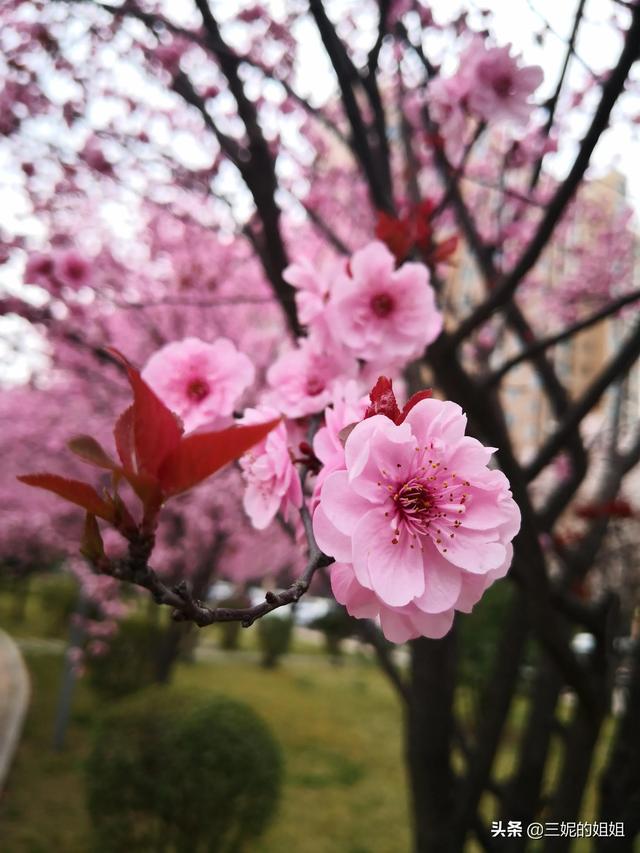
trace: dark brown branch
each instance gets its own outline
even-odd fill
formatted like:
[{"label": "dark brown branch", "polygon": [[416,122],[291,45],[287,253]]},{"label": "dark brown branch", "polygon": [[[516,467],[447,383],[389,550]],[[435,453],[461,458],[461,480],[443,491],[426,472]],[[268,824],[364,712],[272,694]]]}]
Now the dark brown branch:
[{"label": "dark brown branch", "polygon": [[[354,84],[364,85],[361,77],[349,56],[324,8],[322,0],[310,0],[309,7],[328,55],[332,63],[340,88],[343,104],[352,132],[352,148],[366,175],[373,204],[378,209],[393,213],[393,203],[390,186],[386,180],[390,176],[388,161],[385,165],[380,157],[376,158],[370,142],[368,131],[354,93]],[[378,141],[382,147],[387,142]]]},{"label": "dark brown branch", "polygon": [[276,202],[277,180],[274,161],[261,129],[255,104],[247,97],[239,72],[243,59],[233,52],[223,39],[217,22],[206,0],[195,0],[202,17],[206,34],[206,41],[228,83],[230,91],[234,98],[249,141],[248,150],[249,156],[240,169],[243,178],[253,197],[261,224],[260,234],[252,229],[254,240],[260,247],[259,252],[263,265],[277,297],[281,304],[291,330],[298,336],[302,331],[297,317],[294,288],[283,279],[283,271],[289,263],[280,228],[280,210]]},{"label": "dark brown branch", "polygon": [[317,570],[332,563],[333,559],[322,553],[315,542],[310,515],[304,504],[300,511],[309,549],[308,562],[302,574],[285,590],[279,592],[267,591],[264,602],[248,608],[212,608],[194,597],[189,584],[184,580],[171,587],[162,582],[148,562],[154,543],[154,534],[144,522],[135,535],[129,537],[129,552],[126,558],[112,561],[106,557],[98,559],[94,566],[99,572],[148,590],[157,604],[172,607],[172,619],[179,622],[192,622],[201,627],[221,622],[240,621],[243,627],[249,627],[258,619],[280,607],[297,602],[307,591]]},{"label": "dark brown branch", "polygon": [[593,408],[610,385],[630,368],[640,355],[640,322],[608,365],[594,380],[579,399],[570,408],[562,422],[541,448],[535,458],[524,471],[529,480],[534,479],[564,447],[587,413]]},{"label": "dark brown branch", "polygon": [[[578,0],[578,6],[574,17],[574,21],[563,64],[555,91],[546,105],[548,115],[542,133],[543,137],[548,137],[553,126],[555,114],[559,99],[564,83],[571,58],[575,52],[575,43],[582,18],[586,0]],[[532,190],[537,185],[542,169],[544,157],[544,152],[537,160],[534,166],[529,185]]]},{"label": "dark brown branch", "polygon": [[636,301],[640,300],[640,290],[634,290],[612,302],[593,314],[558,333],[539,340],[506,362],[496,371],[488,376],[482,384],[486,387],[490,387],[500,382],[505,375],[515,367],[523,362],[532,358],[538,353],[566,340],[606,318],[616,313],[623,307]]}]

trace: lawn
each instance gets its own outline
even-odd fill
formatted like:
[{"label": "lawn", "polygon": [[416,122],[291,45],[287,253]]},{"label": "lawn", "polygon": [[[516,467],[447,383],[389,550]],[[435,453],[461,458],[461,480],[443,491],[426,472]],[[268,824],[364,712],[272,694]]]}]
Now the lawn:
[{"label": "lawn", "polygon": [[[259,667],[255,631],[242,631],[241,652],[221,652],[218,626],[200,634],[198,662],[177,665],[175,683],[210,690],[246,701],[269,723],[285,750],[286,776],[279,814],[263,838],[251,846],[251,853],[402,853],[410,849],[409,815],[403,758],[401,708],[389,684],[373,662],[360,654],[346,655],[341,666],[332,665],[312,635],[296,635],[293,651],[275,671]],[[26,598],[26,614],[16,619],[12,599],[0,594],[0,620],[18,637],[27,635],[29,626],[41,625],[51,639],[25,645],[33,686],[33,699],[24,735],[0,808],[0,853],[86,853],[90,848],[90,829],[84,802],[83,763],[88,750],[92,725],[101,707],[86,680],[78,683],[66,750],[58,754],[51,749],[53,718],[61,669],[65,618],[55,619],[42,608],[39,594]],[[526,715],[527,701],[521,694],[514,703],[495,766],[495,781],[504,782],[514,770],[518,735]],[[551,789],[560,764],[563,743],[557,737],[546,772],[547,789]],[[604,764],[614,721],[605,724],[596,755],[596,774]],[[586,792],[582,820],[595,820],[597,790],[592,781]],[[493,794],[485,794],[480,808],[486,822],[500,815]],[[470,695],[463,689],[458,694],[459,711],[468,706]],[[579,840],[574,853],[587,853],[591,843]],[[565,704],[559,715],[565,718],[571,713]],[[464,763],[458,753],[454,762],[460,770]],[[473,842],[468,845],[469,853],[481,849]]]},{"label": "lawn", "polygon": [[[207,688],[247,701],[272,727],[285,749],[286,777],[280,811],[266,835],[251,847],[257,853],[281,853],[285,850],[307,853],[400,853],[409,849],[407,794],[402,759],[400,706],[386,681],[373,664],[354,657],[338,668],[320,656],[289,656],[279,670],[265,671],[246,655],[231,655],[177,668],[176,683]],[[79,683],[66,751],[57,754],[51,750],[52,718],[62,658],[52,653],[30,653],[27,658],[33,681],[33,700],[23,739],[0,808],[0,849],[5,853],[87,853],[89,849],[89,824],[84,805],[83,770],[92,721],[99,709],[87,685]]]}]

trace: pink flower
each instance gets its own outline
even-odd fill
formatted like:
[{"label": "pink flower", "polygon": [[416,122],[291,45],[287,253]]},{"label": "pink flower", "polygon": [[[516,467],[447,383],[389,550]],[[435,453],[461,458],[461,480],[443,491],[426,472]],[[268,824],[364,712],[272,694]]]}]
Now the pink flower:
[{"label": "pink flower", "polygon": [[[300,508],[303,498],[300,480],[289,451],[287,427],[281,422],[262,442],[254,447],[239,460],[247,484],[243,500],[243,506],[254,527],[260,530],[264,529],[271,523],[279,509],[287,519],[290,507]],[[242,419],[243,424],[263,423],[277,417],[278,413],[265,407],[260,409],[247,409]]]},{"label": "pink flower", "polygon": [[394,257],[383,243],[374,241],[355,253],[350,262],[351,275],[345,275],[336,283],[330,318],[332,332],[337,340],[350,349],[355,357],[380,363],[416,358],[438,335],[442,328],[442,316],[436,307],[434,293],[429,283],[428,267],[418,263],[405,263],[396,271]]},{"label": "pink flower", "polygon": [[92,269],[88,260],[80,253],[72,249],[56,254],[54,261],[54,273],[55,277],[60,284],[74,289],[78,289],[90,282]]},{"label": "pink flower", "polygon": [[313,441],[313,451],[323,466],[318,475],[314,487],[314,503],[319,495],[323,484],[326,479],[333,471],[345,469],[344,442],[339,436],[344,428],[362,420],[368,405],[368,400],[366,396],[362,397],[359,383],[352,380],[339,387],[331,406],[327,407],[324,413],[325,425],[318,430]]},{"label": "pink flower", "polygon": [[358,368],[355,360],[336,347],[331,347],[325,340],[312,337],[299,340],[297,349],[284,353],[267,371],[267,381],[273,390],[265,396],[266,403],[290,417],[295,418],[322,411],[331,400],[333,390],[340,379],[354,375]]},{"label": "pink flower", "polygon": [[468,87],[466,102],[469,110],[487,122],[496,122],[502,120],[509,120],[519,124],[526,124],[529,119],[532,108],[529,98],[542,82],[543,72],[539,66],[520,66],[515,58],[510,55],[510,46],[487,48],[482,39],[476,39],[461,57],[459,74],[467,81]]},{"label": "pink flower", "polygon": [[449,630],[455,610],[469,611],[492,582],[506,573],[512,560],[511,541],[520,528],[520,513],[511,496],[505,474],[487,467],[493,451],[465,434],[466,418],[457,404],[424,398],[414,405],[399,425],[381,413],[368,418],[354,427],[345,444],[345,469],[331,474],[325,480],[313,519],[315,536],[321,549],[337,560],[331,571],[333,594],[355,617],[379,617],[385,637],[396,643],[422,635],[439,638]]},{"label": "pink flower", "polygon": [[182,418],[187,432],[218,419],[230,416],[239,397],[254,380],[255,370],[249,358],[237,350],[232,342],[225,338],[219,338],[212,344],[193,337],[165,345],[149,359],[142,373],[144,379],[168,407]]},{"label": "pink flower", "polygon": [[458,73],[449,78],[437,77],[428,84],[428,102],[432,118],[436,121],[440,134],[443,138],[446,152],[450,160],[457,163],[464,151],[467,134],[468,117],[463,109],[463,105],[468,89],[467,81]]},{"label": "pink flower", "polygon": [[81,159],[92,169],[102,174],[111,174],[113,170],[112,164],[107,159],[103,153],[100,141],[96,136],[91,136],[87,141],[83,149],[80,153]]},{"label": "pink flower", "polygon": [[37,252],[30,254],[27,260],[24,277],[25,283],[37,285],[49,289],[53,280],[54,266],[54,261],[51,255]]},{"label": "pink flower", "polygon": [[321,274],[316,267],[309,259],[302,258],[298,261],[286,268],[283,274],[284,279],[296,289],[295,299],[298,317],[302,324],[307,325],[323,313],[327,301],[329,297],[330,284],[327,276]]}]

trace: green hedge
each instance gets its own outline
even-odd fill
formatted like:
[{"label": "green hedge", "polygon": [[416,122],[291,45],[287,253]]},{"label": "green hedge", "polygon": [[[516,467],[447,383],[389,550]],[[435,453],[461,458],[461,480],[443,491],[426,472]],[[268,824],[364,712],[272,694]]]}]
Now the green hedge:
[{"label": "green hedge", "polygon": [[157,687],[122,702],[108,711],[95,731],[92,751],[87,764],[87,790],[95,853],[237,853],[248,850],[247,843],[261,834],[274,815],[279,800],[283,767],[280,747],[265,724],[247,705],[220,696]]},{"label": "green hedge", "polygon": [[119,625],[117,633],[107,640],[108,650],[105,654],[87,658],[88,679],[92,688],[103,698],[120,698],[149,686],[156,681],[158,648],[163,639],[166,629],[163,625],[154,623],[142,617],[133,617],[122,621]]},{"label": "green hedge", "polygon": [[258,643],[261,651],[261,662],[264,667],[271,668],[275,667],[282,656],[289,651],[291,644],[294,624],[291,616],[283,616],[274,614],[265,616],[258,621],[257,628]]}]

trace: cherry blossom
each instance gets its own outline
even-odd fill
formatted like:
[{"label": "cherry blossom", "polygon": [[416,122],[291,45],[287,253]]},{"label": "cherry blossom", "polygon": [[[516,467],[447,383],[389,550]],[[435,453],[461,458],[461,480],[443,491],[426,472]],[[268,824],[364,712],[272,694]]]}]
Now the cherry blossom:
[{"label": "cherry blossom", "polygon": [[341,436],[342,431],[347,427],[361,420],[364,416],[368,403],[367,397],[361,394],[360,383],[353,381],[349,381],[337,389],[331,405],[326,408],[324,414],[324,424],[315,435],[313,443],[313,451],[323,465],[317,477],[314,488],[314,502],[318,500],[322,485],[328,476],[334,471],[345,468],[344,455],[344,442]]},{"label": "cherry blossom", "polygon": [[[282,422],[261,442],[255,446],[239,460],[247,484],[243,500],[243,506],[254,527],[259,530],[265,529],[273,520],[278,511],[282,511],[283,517],[287,518],[291,507],[298,508],[302,505],[302,490],[299,476],[293,464],[289,448],[289,439],[286,425]],[[242,419],[244,424],[262,423],[277,418],[277,411],[265,407],[261,409],[246,409]]]},{"label": "cherry blossom", "polygon": [[436,306],[434,292],[429,283],[429,273],[426,265],[415,263],[406,263],[396,270],[394,257],[383,243],[375,241],[354,253],[350,261],[349,270],[336,284],[330,310],[330,321],[333,335],[359,359],[385,363],[408,360],[421,354],[427,345],[434,341],[442,329],[442,316]]},{"label": "cherry blossom", "polygon": [[45,288],[49,288],[53,282],[54,264],[54,260],[49,253],[34,252],[28,256],[24,276],[25,283],[33,284],[41,286]]},{"label": "cherry blossom", "polygon": [[520,514],[503,473],[487,468],[493,449],[482,446],[476,439],[465,435],[466,419],[458,405],[433,399],[420,399],[399,424],[380,413],[361,421],[352,431],[345,443],[345,468],[330,475],[323,484],[319,504],[314,513],[314,530],[319,546],[337,560],[331,572],[334,595],[354,616],[379,615],[385,636],[395,643],[421,635],[440,637],[448,630],[455,610],[470,611],[488,585],[506,573],[512,560],[512,541],[520,526]]},{"label": "cherry blossom", "polygon": [[213,343],[208,343],[193,336],[164,346],[149,359],[142,373],[143,377],[168,407],[182,418],[187,432],[231,415],[238,400],[245,390],[253,383],[255,372],[252,362],[246,355],[238,351],[232,342],[225,338],[219,338]]},{"label": "cherry blossom", "polygon": [[330,294],[330,276],[323,271],[319,271],[315,265],[307,258],[303,257],[286,269],[284,275],[285,280],[295,287],[297,292],[295,297],[298,316],[301,323],[307,325],[323,314]]},{"label": "cherry blossom", "polygon": [[265,395],[265,403],[292,418],[297,418],[322,411],[331,400],[334,388],[347,377],[353,377],[357,371],[357,362],[338,347],[327,347],[321,339],[312,336],[299,341],[297,348],[286,352],[277,359],[267,372],[267,380],[272,390]]},{"label": "cherry blossom", "polygon": [[524,125],[528,121],[532,108],[529,98],[542,82],[543,72],[539,66],[521,66],[515,58],[510,55],[511,46],[497,47],[487,47],[483,39],[475,39],[470,46],[460,58],[460,73],[467,84],[466,101],[469,110],[483,120],[494,122],[505,120]]},{"label": "cherry blossom", "polygon": [[79,288],[90,283],[91,277],[91,264],[85,256],[75,250],[71,249],[57,253],[54,259],[54,276],[60,284],[75,289]]}]

